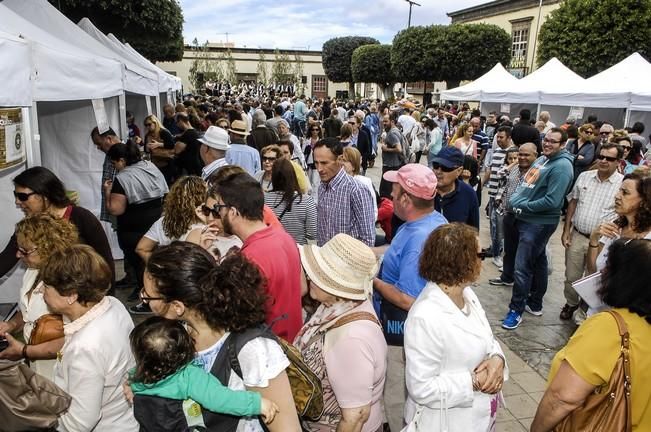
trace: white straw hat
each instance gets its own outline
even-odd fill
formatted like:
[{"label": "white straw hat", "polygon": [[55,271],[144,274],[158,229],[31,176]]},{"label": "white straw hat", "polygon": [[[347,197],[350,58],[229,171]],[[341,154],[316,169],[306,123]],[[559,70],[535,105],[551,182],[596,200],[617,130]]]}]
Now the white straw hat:
[{"label": "white straw hat", "polygon": [[321,247],[314,245],[304,245],[299,248],[302,264],[308,277],[320,288],[324,291],[335,296],[352,300],[367,300],[372,292],[373,278],[376,274],[378,268],[376,258],[372,250],[365,244],[346,234],[338,234]]},{"label": "white straw hat", "polygon": [[219,127],[215,126],[210,126],[206,131],[202,137],[197,140],[213,149],[226,151],[230,148],[229,141],[229,137],[227,132],[223,129]]}]

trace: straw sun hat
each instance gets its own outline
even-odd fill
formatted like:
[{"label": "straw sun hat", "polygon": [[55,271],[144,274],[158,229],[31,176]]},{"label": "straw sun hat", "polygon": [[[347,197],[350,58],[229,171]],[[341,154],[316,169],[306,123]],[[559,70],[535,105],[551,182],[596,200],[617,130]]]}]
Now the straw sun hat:
[{"label": "straw sun hat", "polygon": [[366,300],[372,291],[372,282],[377,270],[377,262],[373,251],[365,244],[346,234],[338,234],[321,247],[314,245],[307,245],[299,247],[302,264],[309,279],[324,291],[332,295],[346,299],[355,300]]}]

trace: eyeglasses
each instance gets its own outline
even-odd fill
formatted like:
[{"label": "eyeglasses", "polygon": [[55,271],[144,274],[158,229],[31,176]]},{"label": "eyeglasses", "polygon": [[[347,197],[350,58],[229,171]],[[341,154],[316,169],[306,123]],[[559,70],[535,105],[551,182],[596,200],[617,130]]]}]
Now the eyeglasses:
[{"label": "eyeglasses", "polygon": [[262,160],[264,162],[273,162],[277,160],[277,158],[275,157],[264,157],[263,155]]},{"label": "eyeglasses", "polygon": [[599,135],[601,135],[606,136],[610,134],[609,132],[600,132]]},{"label": "eyeglasses", "polygon": [[15,198],[22,202],[24,202],[28,200],[30,196],[37,194],[36,192],[24,193],[26,192],[18,192],[14,191],[13,194]]},{"label": "eyeglasses", "polygon": [[605,160],[609,162],[614,162],[618,160],[618,158],[616,157],[612,157],[603,155],[599,155],[598,154],[597,159],[601,160]]},{"label": "eyeglasses", "polygon": [[37,251],[38,247],[35,247],[30,250],[27,250],[23,248],[19,247],[17,249],[21,256],[29,256]]},{"label": "eyeglasses", "polygon": [[482,252],[477,252],[477,258],[483,261],[487,256],[487,252],[481,251]]},{"label": "eyeglasses", "polygon": [[165,298],[163,297],[152,297],[148,296],[144,288],[140,290],[139,296],[140,298],[143,303],[147,303],[151,301],[158,300],[165,300]]},{"label": "eyeglasses", "polygon": [[543,141],[546,143],[557,144],[561,143],[561,141],[559,140],[553,140],[546,138],[545,137]]},{"label": "eyeglasses", "polygon": [[630,151],[632,147],[633,146],[626,145],[628,146],[621,146],[624,150],[628,150]]},{"label": "eyeglasses", "polygon": [[229,206],[224,204],[216,204],[211,208],[205,205],[202,205],[201,210],[203,215],[207,217],[211,214],[215,218],[220,218],[220,214],[219,213],[222,208],[226,208],[231,206]]},{"label": "eyeglasses", "polygon": [[447,167],[442,165],[438,163],[433,163],[432,165],[432,169],[435,170],[440,170],[447,173],[455,171],[458,167]]}]

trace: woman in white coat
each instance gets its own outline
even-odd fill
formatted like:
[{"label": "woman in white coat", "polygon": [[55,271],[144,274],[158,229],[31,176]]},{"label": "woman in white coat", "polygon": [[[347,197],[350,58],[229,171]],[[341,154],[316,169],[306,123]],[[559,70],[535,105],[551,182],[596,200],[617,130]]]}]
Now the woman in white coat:
[{"label": "woman in white coat", "polygon": [[440,226],[430,235],[424,247],[419,266],[420,274],[429,282],[410,310],[405,326],[406,381],[408,394],[405,410],[405,418],[411,431],[446,431],[475,432],[494,431],[497,409],[500,402],[502,385],[508,374],[503,353],[491,330],[483,309],[469,285],[478,278],[483,257],[475,229],[465,224],[453,223]]}]

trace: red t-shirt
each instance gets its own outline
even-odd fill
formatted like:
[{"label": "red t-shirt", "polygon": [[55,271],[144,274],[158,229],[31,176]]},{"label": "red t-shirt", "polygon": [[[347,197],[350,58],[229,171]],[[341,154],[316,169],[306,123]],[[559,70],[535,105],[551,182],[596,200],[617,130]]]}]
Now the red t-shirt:
[{"label": "red t-shirt", "polygon": [[269,325],[277,318],[286,313],[287,318],[276,320],[272,326],[272,330],[275,334],[291,343],[302,326],[301,293],[301,281],[300,277],[301,267],[299,252],[296,244],[292,237],[282,229],[272,226],[268,226],[247,238],[240,250],[244,255],[258,266],[267,281],[266,290],[270,298],[267,310],[267,317],[266,321]]},{"label": "red t-shirt", "polygon": [[380,205],[378,209],[378,223],[383,231],[388,242],[392,239],[392,226],[391,221],[394,209],[392,200],[385,198],[381,198]]}]

